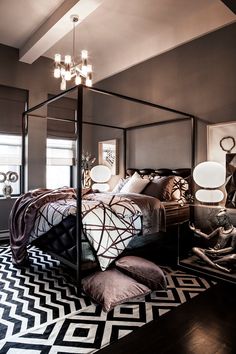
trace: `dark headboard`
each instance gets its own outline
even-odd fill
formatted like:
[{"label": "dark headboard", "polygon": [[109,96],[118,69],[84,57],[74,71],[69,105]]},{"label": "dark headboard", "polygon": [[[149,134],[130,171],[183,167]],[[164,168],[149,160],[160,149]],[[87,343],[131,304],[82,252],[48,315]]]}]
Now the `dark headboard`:
[{"label": "dark headboard", "polygon": [[141,175],[148,175],[152,174],[162,176],[169,176],[171,175],[180,176],[184,178],[186,178],[190,176],[191,174],[191,170],[190,168],[186,168],[170,169],[165,168],[153,169],[148,168],[140,169],[129,168],[126,170],[126,174],[127,176],[131,176],[136,172],[137,172]]}]

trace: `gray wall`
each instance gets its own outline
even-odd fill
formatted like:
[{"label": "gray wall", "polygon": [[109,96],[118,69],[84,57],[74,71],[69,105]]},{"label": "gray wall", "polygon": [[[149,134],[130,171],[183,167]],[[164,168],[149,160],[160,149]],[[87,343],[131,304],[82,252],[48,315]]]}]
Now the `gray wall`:
[{"label": "gray wall", "polygon": [[[211,122],[236,120],[236,64],[236,48],[235,44],[236,32],[236,23],[228,26],[137,65],[98,83],[98,87],[125,95],[171,107],[195,115]],[[130,132],[128,166],[133,167],[190,167],[191,146],[190,131],[173,124],[165,126]],[[117,122],[121,115],[121,123],[127,121],[129,125],[163,119],[160,112],[145,115],[143,109],[132,111],[128,118],[124,114],[124,103],[121,107],[115,99],[113,104],[102,104],[99,108],[99,100],[96,101],[96,114],[104,118],[104,123],[108,123],[113,111]],[[206,124],[199,122],[197,126],[197,148],[195,158],[196,164],[207,159],[207,133]],[[161,150],[165,153],[157,153]],[[102,98],[100,102],[106,100]]]},{"label": "gray wall", "polygon": [[195,164],[197,164],[199,163],[207,160],[207,124],[201,121],[199,121],[197,122],[196,131],[196,140],[195,144],[196,148],[195,155]]},{"label": "gray wall", "polygon": [[109,78],[100,82],[97,86],[126,95],[171,107],[179,110],[188,112],[212,122],[229,121],[236,119],[236,49],[235,41],[236,35],[236,23],[230,25],[183,45],[163,54],[146,61]]},{"label": "gray wall", "polygon": [[128,131],[127,139],[128,143],[127,147],[128,147],[127,165],[131,167],[140,168],[158,168],[162,167],[169,168],[180,168],[191,167],[191,121],[183,121],[185,122],[172,123]]}]

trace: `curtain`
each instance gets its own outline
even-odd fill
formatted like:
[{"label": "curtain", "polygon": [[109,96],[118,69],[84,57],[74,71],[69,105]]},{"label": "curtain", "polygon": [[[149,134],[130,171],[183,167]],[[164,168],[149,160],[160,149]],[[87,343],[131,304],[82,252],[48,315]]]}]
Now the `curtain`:
[{"label": "curtain", "polygon": [[[76,135],[75,134],[75,122],[67,122],[58,120],[50,119],[51,118],[66,119],[75,120],[76,111],[77,105],[77,99],[65,98],[63,97],[47,105],[47,118],[48,116],[47,125],[47,131],[48,137],[52,137],[70,139],[75,139]],[[48,99],[54,96],[49,94]]]},{"label": "curtain", "polygon": [[0,133],[7,134],[17,134],[21,135],[22,131],[22,114],[25,110],[28,99],[28,91],[21,89],[4,86],[0,84],[0,115],[1,113],[0,120]]}]

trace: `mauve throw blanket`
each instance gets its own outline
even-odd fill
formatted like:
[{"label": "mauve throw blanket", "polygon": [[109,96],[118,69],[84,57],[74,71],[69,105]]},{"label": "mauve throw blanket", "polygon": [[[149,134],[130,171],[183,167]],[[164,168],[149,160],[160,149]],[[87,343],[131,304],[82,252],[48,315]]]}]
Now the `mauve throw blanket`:
[{"label": "mauve throw blanket", "polygon": [[20,265],[24,263],[28,258],[27,251],[27,247],[31,230],[32,230],[38,209],[46,203],[51,202],[57,201],[63,199],[76,199],[75,189],[71,188],[60,188],[55,190],[47,189],[39,189],[30,191],[17,199],[12,209],[10,216],[9,224],[10,236],[10,241],[12,253],[12,260],[14,264]]}]

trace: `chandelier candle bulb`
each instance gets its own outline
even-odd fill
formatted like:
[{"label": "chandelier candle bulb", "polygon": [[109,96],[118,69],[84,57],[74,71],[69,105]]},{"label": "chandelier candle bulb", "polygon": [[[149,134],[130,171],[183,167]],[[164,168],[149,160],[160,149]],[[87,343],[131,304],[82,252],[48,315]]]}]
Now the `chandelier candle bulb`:
[{"label": "chandelier candle bulb", "polygon": [[70,70],[66,70],[65,73],[65,80],[67,81],[71,80],[71,74]]},{"label": "chandelier candle bulb", "polygon": [[84,60],[88,59],[88,51],[86,50],[82,50],[81,53],[82,60]]},{"label": "chandelier candle bulb", "polygon": [[55,62],[55,63],[60,64],[61,60],[61,55],[59,54],[55,54],[54,58]]},{"label": "chandelier candle bulb", "polygon": [[80,85],[82,82],[81,77],[78,75],[76,75],[75,82],[76,85]]},{"label": "chandelier candle bulb", "polygon": [[69,55],[65,55],[65,64],[71,64],[71,56]]},{"label": "chandelier candle bulb", "polygon": [[86,86],[91,87],[92,85],[92,80],[88,78],[86,80],[86,84],[85,82]]},{"label": "chandelier candle bulb", "polygon": [[60,89],[62,90],[66,90],[66,81],[63,77],[60,85]]},{"label": "chandelier candle bulb", "polygon": [[56,67],[54,70],[54,77],[56,78],[60,78],[61,74],[61,72],[59,67]]}]

